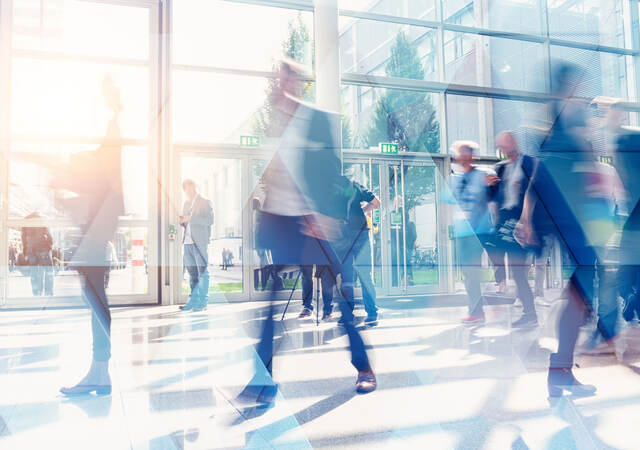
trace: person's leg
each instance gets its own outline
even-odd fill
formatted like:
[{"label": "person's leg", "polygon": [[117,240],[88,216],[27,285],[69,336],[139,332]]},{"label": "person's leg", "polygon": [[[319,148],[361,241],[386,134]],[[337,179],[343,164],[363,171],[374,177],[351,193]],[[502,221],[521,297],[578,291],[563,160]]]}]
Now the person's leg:
[{"label": "person's leg", "polygon": [[547,266],[547,260],[550,253],[550,249],[553,244],[551,238],[546,236],[542,238],[542,247],[535,256],[535,273],[534,277],[535,283],[535,297],[544,297],[544,283],[546,278]]},{"label": "person's leg", "polygon": [[476,236],[468,236],[459,239],[459,243],[458,248],[461,253],[460,264],[464,279],[465,288],[468,295],[469,315],[475,317],[481,317],[484,315],[483,308],[481,287],[482,273],[481,265],[483,248]]},{"label": "person's leg", "polygon": [[313,311],[313,306],[312,302],[313,298],[313,266],[309,265],[300,266],[302,282],[302,298],[303,308],[306,308]]},{"label": "person's leg", "polygon": [[197,290],[199,279],[199,274],[195,257],[194,249],[194,245],[190,244],[184,244],[184,250],[183,263],[189,275],[190,293],[188,303],[184,306],[193,307],[197,304]]},{"label": "person's leg", "polygon": [[91,310],[91,316],[93,347],[93,358],[91,366],[86,376],[77,384],[71,387],[64,387],[60,389],[61,394],[69,396],[86,395],[94,391],[98,395],[107,395],[111,393],[111,381],[108,368],[111,355],[111,340],[110,336],[111,324],[111,317],[106,294],[104,288],[104,277],[106,266],[92,266],[90,267],[79,267],[78,271],[82,277],[83,297]]},{"label": "person's leg", "polygon": [[526,252],[519,249],[516,249],[508,252],[509,260],[509,265],[512,271],[517,288],[517,294],[523,306],[523,316],[527,317],[532,319],[536,317],[536,313],[533,293],[528,282],[528,275],[530,267]]},{"label": "person's leg", "polygon": [[29,257],[30,271],[30,278],[32,290],[32,294],[35,296],[40,296],[43,292],[43,283],[44,271],[40,261],[37,255],[34,255]]},{"label": "person's leg", "polygon": [[195,257],[197,265],[198,278],[197,293],[197,307],[202,308],[208,304],[208,295],[210,283],[210,278],[208,268],[208,253],[206,247],[202,248],[194,245],[196,253]]},{"label": "person's leg", "polygon": [[341,292],[342,296],[347,303],[353,312],[355,306],[355,299],[354,292],[355,282],[354,261],[353,252],[351,252],[345,259],[343,264],[341,266]]},{"label": "person's leg", "polygon": [[50,253],[47,254],[45,254],[46,265],[42,267],[44,267],[44,291],[46,296],[54,296],[54,278],[55,274],[54,271],[53,260]]},{"label": "person's leg", "polygon": [[334,279],[331,275],[330,269],[326,266],[323,266],[318,269],[321,270],[320,280],[322,285],[323,309],[323,315],[327,315],[332,313],[333,305],[333,294],[334,288],[336,284]]},{"label": "person's leg", "polygon": [[496,283],[498,284],[506,282],[505,257],[505,251],[501,243],[494,237],[490,242],[487,243],[486,248],[487,254],[492,265],[494,270],[494,278]]},{"label": "person's leg", "polygon": [[377,318],[376,293],[371,271],[371,253],[368,232],[362,240],[362,245],[358,246],[354,260],[354,270],[361,283],[363,302],[368,318]]},{"label": "person's leg", "polygon": [[91,309],[92,315],[93,348],[94,360],[101,361],[108,361],[111,356],[111,342],[110,338],[111,318],[108,302],[104,286],[104,278],[106,267],[93,266],[83,268],[84,275],[83,286],[83,294]]},{"label": "person's leg", "polygon": [[597,313],[598,317],[597,326],[598,330],[605,341],[609,341],[617,335],[617,324],[619,313],[619,306],[615,283],[617,275],[615,266],[610,265],[599,264],[598,269],[599,288],[598,301],[598,309]]}]

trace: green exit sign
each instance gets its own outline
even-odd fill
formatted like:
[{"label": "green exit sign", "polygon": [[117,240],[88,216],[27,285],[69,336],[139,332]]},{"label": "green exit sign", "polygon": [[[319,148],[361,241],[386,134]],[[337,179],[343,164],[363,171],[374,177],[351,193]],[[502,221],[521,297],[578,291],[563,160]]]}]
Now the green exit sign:
[{"label": "green exit sign", "polygon": [[240,139],[240,145],[244,147],[259,147],[260,143],[259,137],[257,136],[241,136]]},{"label": "green exit sign", "polygon": [[602,163],[611,165],[613,164],[613,160],[612,156],[605,155],[601,155],[599,158]]},{"label": "green exit sign", "polygon": [[400,212],[395,212],[395,211],[391,213],[391,225],[394,226],[398,226],[402,225],[402,213]]},{"label": "green exit sign", "polygon": [[379,143],[379,148],[381,153],[384,154],[398,154],[398,144],[392,143]]}]

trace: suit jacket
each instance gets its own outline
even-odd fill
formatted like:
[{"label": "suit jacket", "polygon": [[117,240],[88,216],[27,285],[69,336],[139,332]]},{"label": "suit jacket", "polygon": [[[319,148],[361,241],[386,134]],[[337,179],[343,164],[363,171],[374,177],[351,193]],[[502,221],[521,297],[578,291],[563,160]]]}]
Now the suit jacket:
[{"label": "suit jacket", "polygon": [[[522,211],[526,191],[529,185],[530,178],[534,171],[536,162],[534,158],[528,155],[522,155],[521,170],[522,168],[523,175],[518,188],[518,201],[515,210],[515,214],[519,217]],[[497,202],[499,208],[502,205],[505,199],[507,186],[507,181],[503,181],[505,172],[510,161],[506,160],[497,163],[494,167],[495,172],[501,181],[495,185],[489,188],[491,201]]]},{"label": "suit jacket", "polygon": [[[183,214],[192,216],[189,222],[192,241],[200,250],[206,250],[211,238],[211,228],[214,222],[214,212],[210,201],[198,194],[192,203],[186,200],[183,207]],[[183,244],[186,234],[186,224],[183,224],[185,233],[183,235]]]}]

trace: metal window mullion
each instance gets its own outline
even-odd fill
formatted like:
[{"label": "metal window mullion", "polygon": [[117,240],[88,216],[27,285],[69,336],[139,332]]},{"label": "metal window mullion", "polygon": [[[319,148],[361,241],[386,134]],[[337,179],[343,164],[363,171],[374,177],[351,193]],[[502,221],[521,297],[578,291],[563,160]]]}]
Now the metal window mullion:
[{"label": "metal window mullion", "polygon": [[0,306],[4,305],[6,301],[8,288],[8,262],[7,258],[8,252],[8,196],[9,182],[8,161],[10,126],[11,73],[12,21],[12,0],[0,0],[0,96],[3,100],[0,104],[0,154],[2,158],[0,165],[0,252],[1,257],[0,262]]},{"label": "metal window mullion", "polygon": [[[629,24],[631,42],[631,46],[635,51],[640,51],[640,27],[639,4],[638,0],[629,0],[628,6]],[[640,55],[635,54],[632,58],[631,67],[632,71],[631,76],[633,77],[632,90],[629,90],[629,97],[637,101],[640,100]],[[638,126],[640,119],[637,114],[633,118],[632,124]]]},{"label": "metal window mullion", "polygon": [[259,6],[275,7],[279,8],[292,9],[304,11],[309,11],[313,12],[315,8],[313,1],[295,0],[222,0],[230,3],[247,4]]},{"label": "metal window mullion", "polygon": [[46,60],[60,62],[74,62],[94,64],[115,65],[121,65],[135,67],[149,67],[151,60],[149,59],[121,58],[117,57],[99,56],[95,56],[54,51],[29,49],[12,49],[11,52],[13,58],[29,59]]}]

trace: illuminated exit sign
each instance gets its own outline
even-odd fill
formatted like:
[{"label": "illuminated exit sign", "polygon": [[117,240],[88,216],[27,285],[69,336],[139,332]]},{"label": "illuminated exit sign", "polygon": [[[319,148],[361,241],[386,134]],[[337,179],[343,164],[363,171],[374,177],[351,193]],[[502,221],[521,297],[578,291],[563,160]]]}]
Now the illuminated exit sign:
[{"label": "illuminated exit sign", "polygon": [[392,143],[379,143],[379,145],[380,153],[385,154],[398,154],[398,144]]},{"label": "illuminated exit sign", "polygon": [[259,137],[257,136],[241,136],[240,139],[240,145],[244,147],[259,147],[260,143]]}]

